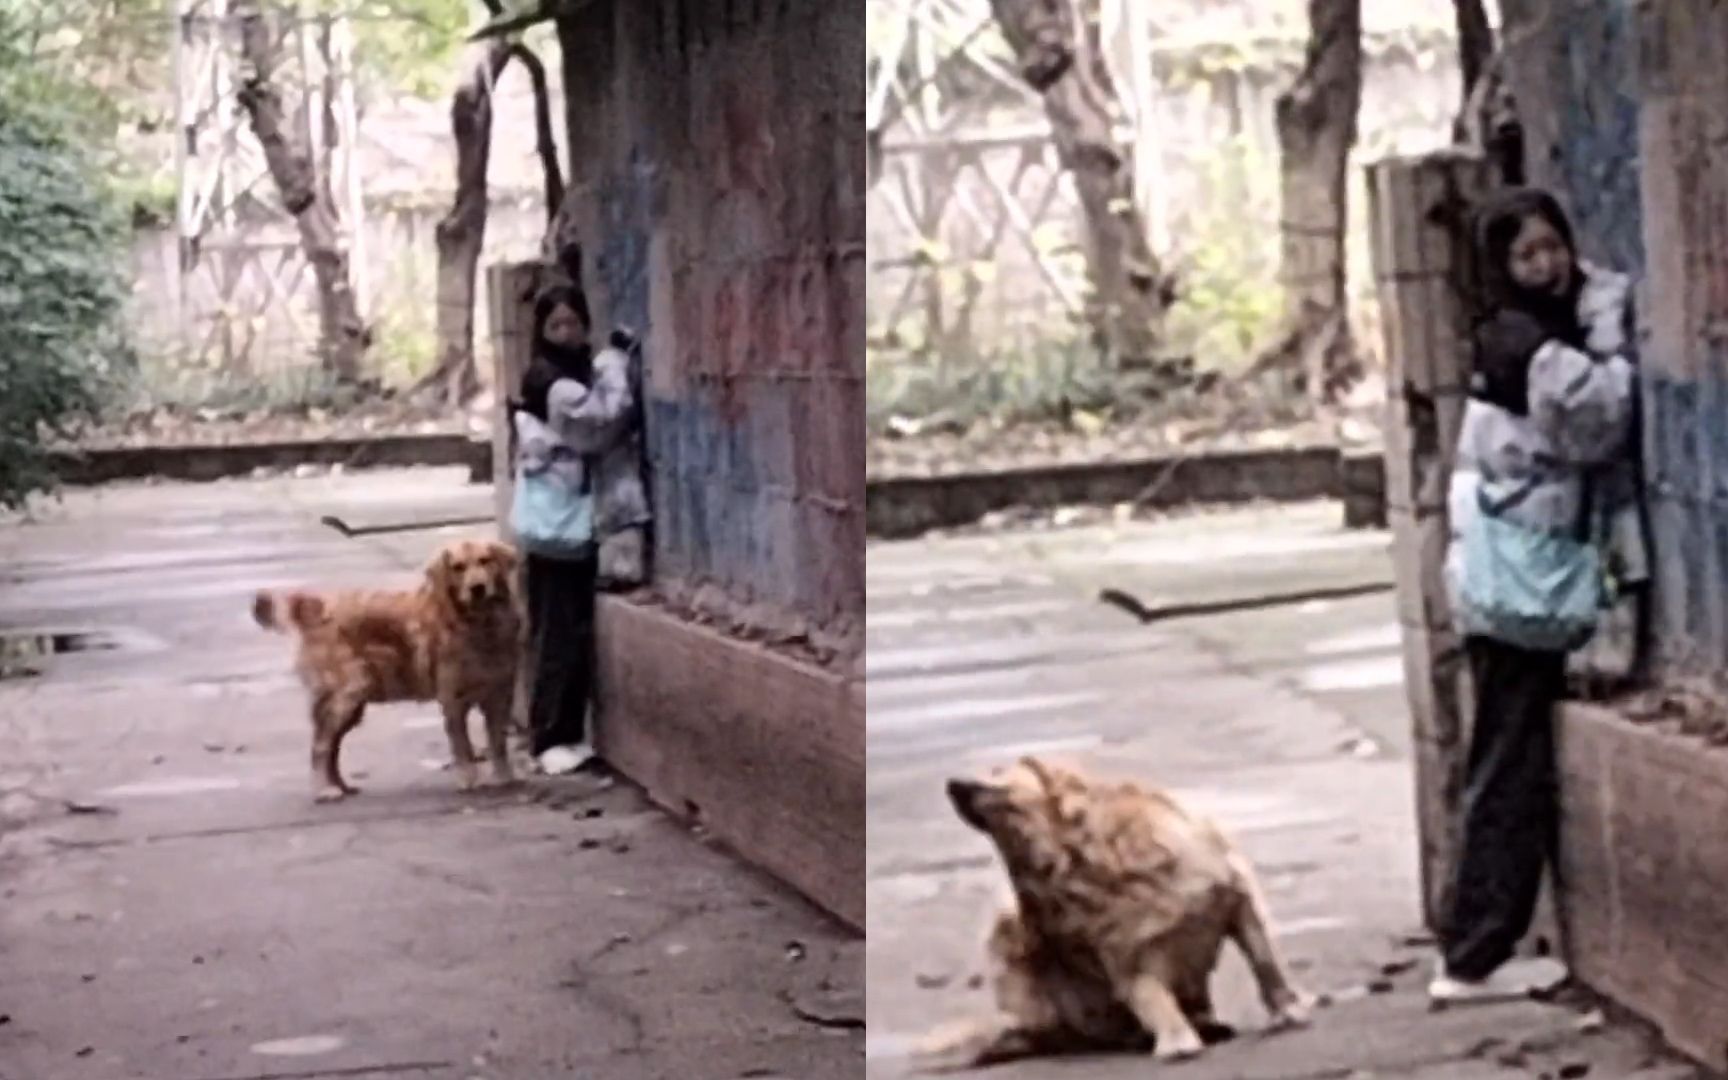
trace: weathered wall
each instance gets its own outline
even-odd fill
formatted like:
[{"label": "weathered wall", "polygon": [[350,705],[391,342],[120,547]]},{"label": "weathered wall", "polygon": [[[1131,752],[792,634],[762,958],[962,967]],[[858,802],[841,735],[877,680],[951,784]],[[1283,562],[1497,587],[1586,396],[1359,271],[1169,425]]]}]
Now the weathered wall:
[{"label": "weathered wall", "polygon": [[1728,160],[1713,150],[1728,133],[1721,102],[1728,99],[1728,10],[1706,0],[1670,0],[1645,6],[1640,13],[1640,155],[1643,179],[1643,238],[1650,257],[1643,297],[1643,391],[1645,395],[1645,462],[1657,559],[1657,654],[1671,676],[1706,676],[1719,682],[1728,668],[1728,485],[1728,353],[1723,346],[1728,319]]},{"label": "weathered wall", "polygon": [[858,5],[791,0],[775,3],[705,0],[598,0],[561,26],[573,179],[565,210],[589,252],[586,277],[601,326],[622,322],[645,329],[647,424],[657,528],[657,578],[672,595],[779,635],[808,634],[844,655],[861,649],[863,613],[863,308],[864,286],[863,19]]},{"label": "weathered wall", "polygon": [[1703,748],[1697,738],[1676,733],[1671,725],[1634,724],[1606,710],[1569,704],[1560,715],[1558,753],[1562,792],[1561,875],[1567,893],[1564,920],[1570,965],[1587,983],[1655,1022],[1672,1044],[1719,1071],[1728,1067],[1728,991],[1722,976],[1728,965],[1728,938],[1722,934],[1722,899],[1728,887],[1728,848],[1720,842],[1721,822],[1728,811],[1728,752]]},{"label": "weathered wall", "polygon": [[1720,104],[1728,98],[1728,9],[1707,0],[1670,0],[1647,6],[1641,14],[1642,157],[1645,237],[1650,256],[1646,290],[1644,377],[1647,475],[1658,554],[1658,653],[1665,668],[1673,674],[1709,676],[1719,682],[1728,666],[1728,445],[1728,267],[1728,162],[1716,149],[1728,133],[1728,117]]},{"label": "weathered wall", "polygon": [[1626,271],[1638,272],[1644,265],[1638,143],[1637,40],[1634,0],[1502,0],[1503,39],[1510,63],[1508,70],[1525,129],[1527,166],[1531,182],[1554,189],[1565,202],[1578,227],[1585,255]]}]

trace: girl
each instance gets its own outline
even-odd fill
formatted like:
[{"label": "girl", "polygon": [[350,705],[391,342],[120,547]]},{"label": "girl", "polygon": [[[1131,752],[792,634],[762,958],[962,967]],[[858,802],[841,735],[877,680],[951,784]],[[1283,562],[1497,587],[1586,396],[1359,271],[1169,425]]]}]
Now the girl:
[{"label": "girl", "polygon": [[1476,693],[1463,807],[1462,845],[1442,942],[1443,964],[1429,991],[1436,1001],[1518,997],[1557,985],[1568,973],[1556,960],[1513,958],[1514,949],[1531,925],[1544,865],[1554,852],[1557,812],[1552,713],[1565,688],[1567,656],[1593,629],[1600,568],[1590,557],[1572,561],[1575,600],[1569,607],[1556,591],[1552,609],[1507,616],[1508,606],[1486,603],[1495,588],[1538,583],[1528,595],[1544,597],[1551,564],[1537,562],[1563,542],[1584,541],[1605,554],[1609,575],[1620,589],[1640,590],[1649,576],[1637,495],[1634,426],[1635,405],[1628,279],[1579,260],[1571,227],[1556,200],[1543,191],[1517,190],[1498,197],[1482,214],[1478,238],[1492,313],[1475,332],[1473,374],[1450,491],[1452,540],[1448,554],[1448,579]]},{"label": "girl", "polygon": [[646,577],[646,528],[650,515],[641,473],[639,421],[628,335],[614,335],[613,345],[596,355],[588,343],[592,325],[585,296],[578,286],[560,285],[544,290],[535,304],[533,357],[525,374],[515,415],[518,474],[556,477],[555,491],[568,501],[585,539],[570,544],[530,546],[525,559],[530,639],[527,659],[531,666],[529,711],[535,758],[547,774],[573,773],[592,760],[586,720],[594,686],[594,593],[602,582],[622,586],[638,584]]}]

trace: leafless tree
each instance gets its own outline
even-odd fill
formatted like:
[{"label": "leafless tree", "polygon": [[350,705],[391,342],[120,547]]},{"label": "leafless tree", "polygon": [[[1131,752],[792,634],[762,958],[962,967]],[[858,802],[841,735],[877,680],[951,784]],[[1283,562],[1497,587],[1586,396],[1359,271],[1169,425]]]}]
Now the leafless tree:
[{"label": "leafless tree", "polygon": [[1276,123],[1280,152],[1281,224],[1281,277],[1286,290],[1285,332],[1257,366],[1297,369],[1315,409],[1323,409],[1357,373],[1357,360],[1348,317],[1346,238],[1348,218],[1348,161],[1356,139],[1362,87],[1361,0],[1309,0],[1310,36],[1302,69],[1295,83],[1277,99]]},{"label": "leafless tree", "polygon": [[1134,198],[1133,164],[1115,135],[1114,118],[1123,113],[1116,90],[1101,59],[1096,30],[1089,26],[1074,0],[991,0],[994,16],[1015,53],[1020,72],[1028,84],[1041,95],[1060,160],[1072,176],[1081,201],[1092,290],[1088,312],[1096,342],[1123,368],[1151,367],[1158,362],[1165,313],[1173,299],[1171,287],[1152,248]]},{"label": "leafless tree", "polygon": [[372,337],[359,312],[347,250],[341,242],[339,220],[326,183],[309,148],[296,137],[275,79],[282,53],[282,34],[256,0],[238,0],[233,10],[239,16],[242,53],[245,64],[238,98],[262,147],[268,169],[286,208],[296,221],[302,249],[312,268],[319,296],[321,360],[326,371],[341,381],[354,382],[360,379],[362,359]]},{"label": "leafless tree", "polygon": [[[495,33],[475,43],[464,57],[466,75],[453,95],[450,118],[456,147],[457,186],[453,206],[435,228],[438,255],[437,314],[438,363],[415,390],[439,389],[445,400],[456,404],[471,399],[481,385],[473,346],[479,260],[484,246],[488,201],[488,172],[491,144],[494,88],[512,59],[528,73],[534,92],[537,148],[541,161],[548,219],[563,201],[564,182],[554,133],[547,73],[539,57],[525,45]],[[500,0],[485,0],[494,19],[504,17]]]}]

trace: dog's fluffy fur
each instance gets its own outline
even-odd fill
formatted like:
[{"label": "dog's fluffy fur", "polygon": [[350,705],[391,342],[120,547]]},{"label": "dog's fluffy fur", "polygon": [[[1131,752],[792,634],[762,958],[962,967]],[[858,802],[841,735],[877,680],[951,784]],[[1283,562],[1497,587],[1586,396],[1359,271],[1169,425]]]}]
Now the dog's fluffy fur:
[{"label": "dog's fluffy fur", "polygon": [[1278,1026],[1305,1023],[1311,1000],[1293,986],[1272,941],[1266,909],[1251,866],[1213,822],[1186,810],[1165,794],[1129,783],[1105,784],[1030,757],[983,780],[955,779],[947,789],[960,818],[992,839],[1007,868],[1016,902],[998,917],[988,943],[1000,1020],[945,1051],[964,1049],[972,1065],[1044,1053],[1139,1049],[1167,1059],[1190,1057],[1233,1033],[1214,1016],[1208,985],[1226,937],[1246,953],[1265,1004]]},{"label": "dog's fluffy fur", "polygon": [[414,591],[258,592],[253,603],[254,619],[263,627],[299,636],[298,672],[311,697],[313,786],[317,801],[334,801],[359,791],[343,779],[338,760],[343,739],[360,721],[368,703],[436,700],[442,709],[446,733],[463,790],[473,789],[479,781],[466,717],[477,706],[484,715],[494,781],[513,782],[506,741],[523,643],[523,616],[517,580],[518,557],[512,549],[496,542],[466,541],[447,545],[429,562],[422,585]]}]

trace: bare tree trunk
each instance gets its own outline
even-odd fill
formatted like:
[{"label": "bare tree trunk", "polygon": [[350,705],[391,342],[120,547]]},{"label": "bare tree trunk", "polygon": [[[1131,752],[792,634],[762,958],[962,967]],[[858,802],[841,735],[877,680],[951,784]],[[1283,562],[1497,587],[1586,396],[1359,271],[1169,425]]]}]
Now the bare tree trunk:
[{"label": "bare tree trunk", "polygon": [[1463,104],[1466,109],[1477,86],[1486,72],[1494,50],[1493,32],[1482,0],[1454,0],[1454,11],[1458,35]]},{"label": "bare tree trunk", "polygon": [[350,275],[349,256],[341,242],[338,219],[309,147],[300,146],[272,79],[280,56],[281,44],[256,2],[240,0],[234,11],[240,15],[242,52],[248,68],[237,96],[264,151],[266,162],[288,212],[296,219],[303,251],[312,267],[319,294],[321,359],[325,370],[343,382],[359,381],[362,357],[370,344],[370,330],[361,318]]},{"label": "bare tree trunk", "polygon": [[457,404],[471,399],[481,386],[474,351],[474,329],[479,257],[483,251],[488,199],[487,190],[493,116],[491,91],[512,58],[524,66],[534,89],[537,149],[542,165],[548,222],[564,199],[564,181],[553,127],[547,75],[542,60],[525,45],[491,37],[473,53],[468,75],[453,97],[451,108],[452,127],[457,149],[457,193],[451,210],[439,223],[435,231],[439,260],[437,316],[438,364],[415,389],[442,386],[446,400]]},{"label": "bare tree trunk", "polygon": [[1500,185],[1516,185],[1524,183],[1523,134],[1510,86],[1505,76],[1504,55],[1496,51],[1494,37],[1481,0],[1454,0],[1458,31],[1464,102],[1454,126],[1454,142],[1483,154],[1490,162]]},{"label": "bare tree trunk", "polygon": [[534,97],[534,115],[537,152],[542,165],[547,218],[549,223],[563,202],[565,187],[551,115],[551,101],[546,70],[540,58],[526,45],[517,42],[510,50],[510,54],[527,72],[531,81]]},{"label": "bare tree trunk", "polygon": [[1275,117],[1280,149],[1281,211],[1281,275],[1286,292],[1285,337],[1273,351],[1283,362],[1294,362],[1315,408],[1322,411],[1355,373],[1356,358],[1348,318],[1346,242],[1348,215],[1348,160],[1357,136],[1357,119],[1362,89],[1361,0],[1309,0],[1310,36],[1304,66],[1295,84],[1278,98]]},{"label": "bare tree trunk", "polygon": [[1115,137],[1114,125],[1123,110],[1098,49],[1095,35],[1087,32],[1074,0],[991,0],[993,13],[1015,53],[1023,77],[1042,97],[1060,160],[1072,176],[1082,204],[1092,289],[1088,310],[1095,342],[1115,363],[1126,368],[1146,368],[1158,364],[1165,312],[1174,298],[1171,286],[1150,246],[1135,200],[1133,166]]},{"label": "bare tree trunk", "polygon": [[467,75],[454,94],[450,113],[457,154],[457,187],[451,211],[435,226],[438,260],[437,315],[438,364],[415,390],[437,385],[443,387],[445,400],[456,404],[471,399],[481,386],[474,354],[475,302],[479,259],[483,249],[488,205],[487,175],[491,145],[492,113],[491,90],[513,53],[509,42],[494,37],[473,50]]}]

